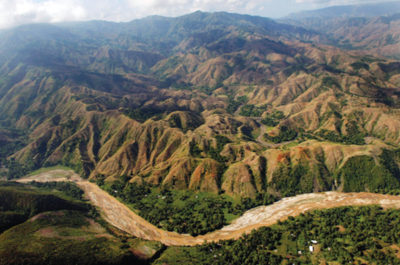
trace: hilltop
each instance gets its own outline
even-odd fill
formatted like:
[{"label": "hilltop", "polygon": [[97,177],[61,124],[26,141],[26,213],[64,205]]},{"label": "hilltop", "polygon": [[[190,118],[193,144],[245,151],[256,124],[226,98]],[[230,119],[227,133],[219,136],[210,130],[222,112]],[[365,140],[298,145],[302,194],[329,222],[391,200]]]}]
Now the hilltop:
[{"label": "hilltop", "polygon": [[259,194],[269,193],[281,197],[302,193],[331,190],[348,191],[389,191],[400,187],[398,162],[400,134],[399,95],[400,76],[399,61],[340,49],[325,35],[313,30],[280,23],[266,18],[226,13],[196,13],[176,18],[151,17],[126,23],[115,23],[96,21],[80,23],[42,24],[21,26],[1,33],[0,50],[0,111],[2,164],[9,168],[8,177],[16,177],[36,168],[61,164],[71,167],[84,176],[97,181],[148,184],[172,189],[202,191],[254,198]]}]

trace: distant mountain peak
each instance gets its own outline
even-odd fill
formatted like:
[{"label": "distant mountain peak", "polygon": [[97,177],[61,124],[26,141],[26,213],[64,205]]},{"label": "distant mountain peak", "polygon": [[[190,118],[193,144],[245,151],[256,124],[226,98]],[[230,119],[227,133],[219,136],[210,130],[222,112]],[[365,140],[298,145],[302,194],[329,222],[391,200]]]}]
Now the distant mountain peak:
[{"label": "distant mountain peak", "polygon": [[373,3],[354,5],[349,5],[333,6],[315,10],[302,11],[300,12],[290,14],[285,18],[292,19],[299,19],[311,17],[324,17],[328,18],[337,17],[366,17],[387,16],[395,14],[400,12],[400,1],[390,1],[392,2],[378,3]]}]

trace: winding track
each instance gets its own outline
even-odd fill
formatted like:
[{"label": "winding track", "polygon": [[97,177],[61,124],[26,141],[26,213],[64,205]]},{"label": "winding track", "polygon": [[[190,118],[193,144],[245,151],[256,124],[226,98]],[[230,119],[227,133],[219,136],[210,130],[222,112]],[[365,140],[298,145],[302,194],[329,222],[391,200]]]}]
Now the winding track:
[{"label": "winding track", "polygon": [[[317,209],[324,209],[345,206],[380,205],[385,208],[400,208],[400,196],[396,196],[367,193],[344,193],[332,192],[305,194],[283,199],[269,206],[261,206],[248,211],[244,215],[237,219],[231,224],[221,229],[205,235],[195,237],[188,235],[165,231],[158,228],[142,218],[133,212],[126,206],[91,182],[81,179],[78,175],[71,171],[55,170],[19,180],[19,182],[38,181],[74,181],[79,187],[83,189],[88,199],[102,211],[103,218],[112,225],[128,233],[140,238],[157,241],[169,246],[191,246],[201,244],[205,242],[233,239],[241,237],[244,233],[248,233],[257,228],[274,224],[279,220],[287,219],[290,216],[296,216],[307,211]],[[51,176],[55,175],[59,176],[63,174],[67,177],[52,179]]]}]

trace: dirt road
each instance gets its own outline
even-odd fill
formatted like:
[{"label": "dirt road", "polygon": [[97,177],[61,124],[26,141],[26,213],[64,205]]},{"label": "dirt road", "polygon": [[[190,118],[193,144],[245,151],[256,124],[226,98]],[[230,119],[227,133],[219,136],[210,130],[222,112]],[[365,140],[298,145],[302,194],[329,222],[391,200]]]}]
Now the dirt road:
[{"label": "dirt road", "polygon": [[[394,196],[369,193],[343,193],[333,192],[306,194],[283,199],[270,206],[261,206],[248,211],[242,216],[229,225],[217,231],[201,236],[193,237],[189,235],[184,235],[162,230],[151,224],[133,212],[126,206],[94,184],[82,179],[71,171],[67,171],[68,173],[64,180],[73,181],[84,190],[86,195],[90,201],[102,211],[103,218],[112,225],[128,233],[140,238],[157,241],[169,246],[191,246],[201,244],[207,241],[215,241],[240,238],[243,233],[249,233],[253,229],[274,224],[279,220],[287,219],[290,216],[296,216],[307,211],[317,209],[324,209],[345,206],[357,206],[377,204],[385,208],[400,208],[400,196]],[[43,181],[49,181],[52,171],[36,176],[30,177],[30,180]],[[64,178],[57,178],[58,182]],[[26,179],[22,179],[21,182],[26,182]]]}]

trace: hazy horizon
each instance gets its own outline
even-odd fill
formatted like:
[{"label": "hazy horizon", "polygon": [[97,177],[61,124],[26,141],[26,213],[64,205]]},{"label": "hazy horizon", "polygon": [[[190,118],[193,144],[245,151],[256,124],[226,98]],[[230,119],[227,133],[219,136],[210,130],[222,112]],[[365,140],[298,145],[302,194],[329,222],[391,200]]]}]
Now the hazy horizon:
[{"label": "hazy horizon", "polygon": [[384,3],[389,2],[398,2],[400,1],[376,0],[368,0],[364,1],[356,0],[347,1],[339,0],[288,0],[276,1],[270,0],[266,1],[256,0],[251,0],[244,2],[237,0],[216,0],[212,1],[208,0],[197,0],[193,1],[183,0],[150,0],[143,3],[136,0],[119,0],[115,1],[107,0],[97,0],[99,1],[85,0],[2,0],[0,3],[0,29],[11,28],[19,25],[37,23],[50,23],[80,21],[102,20],[113,22],[126,22],[154,15],[158,15],[170,17],[175,17],[199,11],[208,12],[217,12],[222,11],[234,13],[254,15],[273,18],[280,18],[288,15],[292,13],[317,9],[334,6],[357,4]]}]

